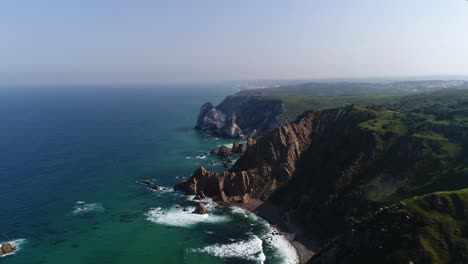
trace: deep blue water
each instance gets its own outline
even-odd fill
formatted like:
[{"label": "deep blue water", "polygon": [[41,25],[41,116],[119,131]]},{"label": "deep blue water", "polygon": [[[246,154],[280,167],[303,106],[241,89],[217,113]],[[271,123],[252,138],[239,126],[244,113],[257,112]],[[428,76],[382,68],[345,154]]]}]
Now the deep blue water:
[{"label": "deep blue water", "polygon": [[22,241],[18,253],[0,258],[1,263],[223,263],[261,263],[265,254],[267,263],[283,262],[285,253],[266,242],[269,229],[250,215],[231,208],[210,208],[210,216],[205,219],[195,218],[180,208],[192,208],[194,202],[170,190],[154,192],[134,182],[139,179],[155,179],[157,185],[170,187],[180,180],[176,177],[188,177],[200,164],[216,171],[223,170],[217,157],[195,158],[212,148],[231,142],[214,138],[207,134],[192,130],[201,104],[207,101],[216,103],[235,91],[229,85],[195,86],[180,86],[138,87],[66,87],[4,88],[0,90],[0,241]]}]

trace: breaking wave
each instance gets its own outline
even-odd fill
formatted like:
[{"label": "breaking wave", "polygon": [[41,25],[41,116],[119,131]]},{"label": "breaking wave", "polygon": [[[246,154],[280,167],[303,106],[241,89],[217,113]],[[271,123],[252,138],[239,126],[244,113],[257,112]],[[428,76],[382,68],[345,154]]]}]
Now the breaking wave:
[{"label": "breaking wave", "polygon": [[74,209],[72,213],[75,215],[80,215],[90,213],[96,213],[103,212],[105,209],[102,205],[101,203],[87,203],[83,201],[78,201],[74,207],[72,208]]},{"label": "breaking wave", "polygon": [[228,244],[216,244],[208,246],[198,249],[193,249],[189,251],[196,253],[203,253],[212,255],[217,257],[224,258],[239,258],[252,261],[256,261],[258,263],[264,263],[266,258],[262,246],[263,242],[258,236],[253,236],[252,238],[246,241],[242,241]]}]

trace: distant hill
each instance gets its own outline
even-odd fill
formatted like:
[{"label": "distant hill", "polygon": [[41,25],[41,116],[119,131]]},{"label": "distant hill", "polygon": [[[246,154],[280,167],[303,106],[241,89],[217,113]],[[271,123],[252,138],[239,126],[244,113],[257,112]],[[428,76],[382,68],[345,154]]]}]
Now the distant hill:
[{"label": "distant hill", "polygon": [[314,82],[288,86],[284,86],[268,88],[244,90],[237,93],[237,95],[243,96],[312,96],[317,97],[334,96],[357,95],[382,94],[404,94],[435,91],[443,89],[461,89],[468,88],[468,83],[464,81],[458,80],[442,81],[444,80],[431,80],[429,81],[411,81],[384,83],[366,83],[344,82],[316,83]]}]

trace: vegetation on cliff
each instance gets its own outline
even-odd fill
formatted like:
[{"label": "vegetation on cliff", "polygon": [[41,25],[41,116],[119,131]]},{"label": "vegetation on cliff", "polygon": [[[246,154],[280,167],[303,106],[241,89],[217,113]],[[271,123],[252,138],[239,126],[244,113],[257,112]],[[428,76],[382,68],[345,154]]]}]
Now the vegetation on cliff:
[{"label": "vegetation on cliff", "polygon": [[[379,261],[386,263],[468,263],[468,236],[466,223],[468,219],[468,148],[468,90],[455,89],[388,98],[378,104],[356,105],[329,108],[325,107],[305,112],[293,122],[276,127],[250,147],[229,171],[219,174],[200,169],[187,181],[178,185],[180,189],[194,193],[200,190],[217,197],[241,197],[246,194],[253,198],[264,200],[278,208],[282,218],[303,228],[305,235],[319,235],[324,245],[310,263],[350,263]],[[302,102],[308,102],[306,97]]]}]

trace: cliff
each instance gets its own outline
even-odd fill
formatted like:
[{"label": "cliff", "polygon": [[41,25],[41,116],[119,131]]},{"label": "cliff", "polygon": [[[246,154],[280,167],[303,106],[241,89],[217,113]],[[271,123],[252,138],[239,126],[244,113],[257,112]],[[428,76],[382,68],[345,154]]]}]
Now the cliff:
[{"label": "cliff", "polygon": [[227,97],[223,102],[216,107],[210,103],[206,103],[201,107],[197,122],[196,129],[213,132],[217,135],[224,137],[241,137],[253,135],[261,135],[275,127],[281,123],[280,116],[284,111],[284,106],[281,100],[277,99],[257,97],[253,96],[245,96],[233,95]]},{"label": "cliff", "polygon": [[[224,201],[238,201],[245,195],[273,204],[278,210],[279,217],[301,227],[305,236],[318,237],[325,243],[318,254],[312,259],[312,263],[353,263],[357,260],[365,262],[381,258],[392,264],[395,259],[407,262],[414,259],[425,261],[451,255],[458,246],[466,250],[464,246],[450,244],[450,240],[464,241],[465,235],[454,231],[452,238],[438,234],[421,242],[419,231],[410,231],[418,225],[427,225],[428,230],[434,230],[431,214],[425,214],[415,206],[407,206],[407,201],[418,195],[430,195],[435,191],[451,191],[468,187],[465,152],[463,146],[467,145],[467,132],[463,125],[456,124],[448,128],[446,122],[434,121],[433,117],[416,113],[409,113],[377,107],[350,106],[305,113],[294,122],[282,125],[271,130],[250,147],[228,172],[212,173],[202,167],[188,180],[177,185],[176,189],[195,194],[200,191]],[[414,248],[410,251],[405,251],[394,242],[408,234],[412,235],[409,244]],[[436,238],[451,246],[444,247],[434,245]],[[464,254],[455,259],[467,260]],[[365,249],[373,250],[372,254],[367,254]],[[377,231],[377,226],[388,231]],[[382,250],[375,250],[377,246],[382,246]],[[375,241],[385,241],[381,245]],[[388,252],[392,257],[385,257]]]}]

